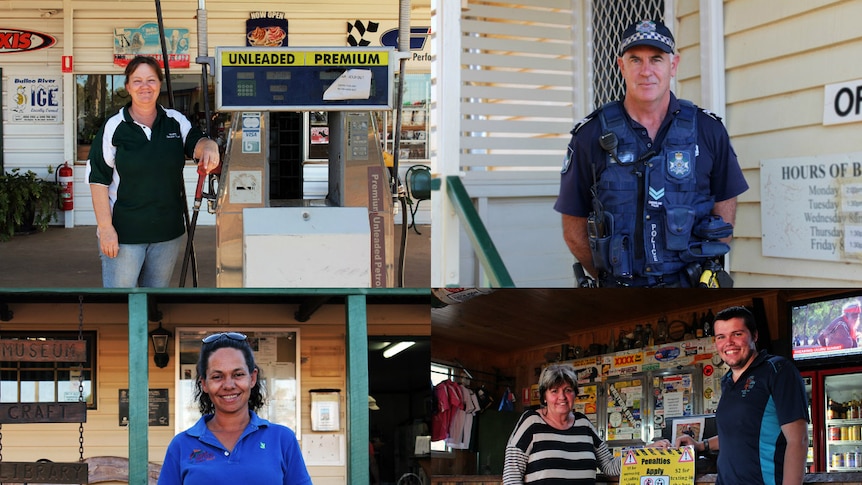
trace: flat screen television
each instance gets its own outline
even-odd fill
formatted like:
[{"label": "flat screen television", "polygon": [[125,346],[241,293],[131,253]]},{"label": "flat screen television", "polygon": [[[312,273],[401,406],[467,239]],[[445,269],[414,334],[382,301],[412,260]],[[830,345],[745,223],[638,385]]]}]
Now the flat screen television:
[{"label": "flat screen television", "polygon": [[862,328],[860,328],[860,310],[862,310],[862,290],[854,293],[844,293],[803,300],[789,302],[789,311],[791,327],[791,343],[792,357],[795,361],[832,362],[858,361],[862,356]]}]

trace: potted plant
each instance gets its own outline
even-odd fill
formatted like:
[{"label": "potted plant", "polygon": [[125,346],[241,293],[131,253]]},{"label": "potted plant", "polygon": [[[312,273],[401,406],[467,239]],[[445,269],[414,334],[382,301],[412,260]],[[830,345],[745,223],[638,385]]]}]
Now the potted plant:
[{"label": "potted plant", "polygon": [[0,241],[5,241],[9,239],[17,232],[30,232],[34,230],[45,231],[54,217],[58,202],[59,187],[56,183],[39,179],[33,171],[22,172],[17,168],[7,173],[0,174]]}]

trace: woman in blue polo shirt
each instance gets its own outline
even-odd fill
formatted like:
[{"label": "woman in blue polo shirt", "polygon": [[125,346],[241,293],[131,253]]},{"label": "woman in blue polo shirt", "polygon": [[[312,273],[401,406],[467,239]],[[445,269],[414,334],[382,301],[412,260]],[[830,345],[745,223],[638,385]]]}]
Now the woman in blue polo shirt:
[{"label": "woman in blue polo shirt", "polygon": [[246,336],[239,333],[230,332],[214,334],[204,338],[196,368],[195,394],[202,416],[198,422],[187,430],[176,435],[168,446],[158,481],[158,485],[268,484],[308,485],[312,483],[308,473],[294,432],[286,427],[260,418],[255,412],[263,406],[265,399],[258,367]]},{"label": "woman in blue polo shirt", "polygon": [[104,287],[168,287],[185,231],[183,216],[186,206],[182,197],[183,169],[187,157],[198,159],[201,167],[208,173],[219,165],[218,145],[207,137],[178,111],[164,108],[157,103],[164,75],[157,61],[149,57],[137,56],[127,65],[125,87],[132,101],[107,119],[94,140],[89,156],[88,175],[97,223]]}]

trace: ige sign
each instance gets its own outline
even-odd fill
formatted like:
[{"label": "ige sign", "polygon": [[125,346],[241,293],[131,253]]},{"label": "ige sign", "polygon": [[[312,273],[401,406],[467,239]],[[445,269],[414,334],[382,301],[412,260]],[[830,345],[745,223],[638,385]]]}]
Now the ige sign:
[{"label": "ige sign", "polygon": [[838,124],[862,121],[862,80],[856,80],[836,84],[826,85],[824,91],[824,100],[823,123],[825,125]]}]

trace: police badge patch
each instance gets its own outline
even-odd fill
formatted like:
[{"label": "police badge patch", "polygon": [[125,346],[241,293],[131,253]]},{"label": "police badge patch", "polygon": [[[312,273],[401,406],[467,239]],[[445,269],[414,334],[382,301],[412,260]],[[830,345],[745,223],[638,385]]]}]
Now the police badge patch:
[{"label": "police badge patch", "polygon": [[667,169],[670,174],[677,178],[683,178],[689,176],[692,169],[691,162],[691,158],[689,153],[685,151],[677,151],[668,153],[667,158]]},{"label": "police badge patch", "polygon": [[563,164],[561,172],[561,174],[565,174],[569,168],[571,161],[573,153],[572,147],[570,145],[567,149],[567,151]]}]

